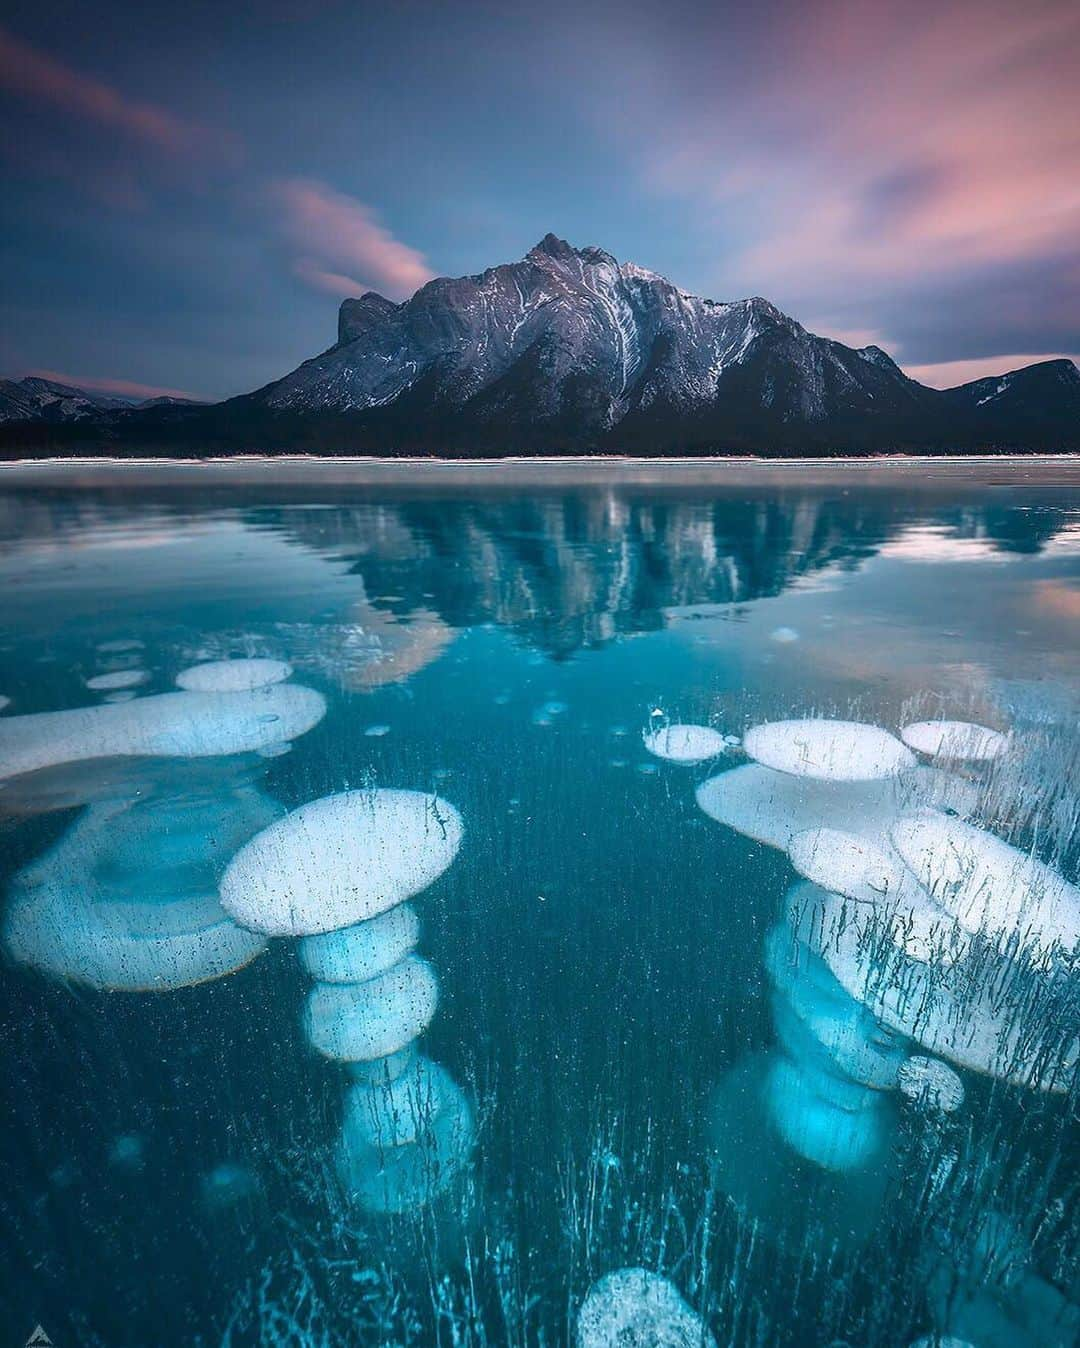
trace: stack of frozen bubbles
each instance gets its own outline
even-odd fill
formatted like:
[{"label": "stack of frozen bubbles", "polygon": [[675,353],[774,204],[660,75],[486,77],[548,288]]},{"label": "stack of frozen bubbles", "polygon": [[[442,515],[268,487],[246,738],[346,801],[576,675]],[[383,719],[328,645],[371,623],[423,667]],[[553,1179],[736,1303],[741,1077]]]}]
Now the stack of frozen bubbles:
[{"label": "stack of frozen bubbles", "polygon": [[696,799],[707,815],[745,835],[786,852],[802,880],[788,891],[780,921],[767,933],[765,955],[778,1048],[771,1061],[765,1096],[775,1129],[794,1151],[823,1168],[840,1171],[868,1164],[881,1151],[886,1115],[885,1092],[898,1091],[917,1108],[937,1117],[958,1109],[965,1094],[956,1066],[1035,1090],[1065,1092],[1080,1062],[1076,1023],[1059,1009],[1080,949],[1080,891],[1045,863],[969,822],[979,809],[979,767],[1004,753],[1009,741],[1002,733],[962,722],[924,722],[905,727],[898,738],[879,726],[815,718],[758,725],[747,731],[742,745],[752,762],[712,777],[699,786]]},{"label": "stack of frozen bubbles", "polygon": [[374,789],[345,792],[309,802],[256,835],[232,859],[221,882],[221,900],[234,921],[256,934],[299,938],[299,960],[314,982],[305,1009],[306,1038],[317,1052],[344,1067],[348,1078],[336,1167],[349,1199],[374,1212],[401,1213],[421,1208],[443,1191],[466,1164],[474,1142],[474,1121],[465,1093],[444,1069],[418,1052],[415,1044],[433,1019],[438,999],[438,981],[431,965],[415,953],[420,921],[410,900],[426,889],[450,866],[459,848],[464,826],[454,807],[433,796],[412,790]]}]

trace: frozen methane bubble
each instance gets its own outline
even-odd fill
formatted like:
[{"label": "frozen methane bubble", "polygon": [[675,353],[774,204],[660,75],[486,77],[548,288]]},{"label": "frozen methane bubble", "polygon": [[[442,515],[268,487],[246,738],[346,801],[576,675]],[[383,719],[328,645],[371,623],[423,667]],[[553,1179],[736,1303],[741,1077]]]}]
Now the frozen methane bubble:
[{"label": "frozen methane bubble", "polygon": [[205,1207],[211,1210],[219,1210],[252,1199],[258,1192],[258,1183],[252,1171],[246,1166],[230,1161],[223,1161],[201,1177],[199,1188],[202,1201]]},{"label": "frozen methane bubble", "polygon": [[901,1067],[898,1074],[897,1083],[902,1094],[908,1099],[943,1113],[953,1113],[963,1104],[965,1093],[961,1079],[953,1069],[941,1061],[920,1055],[915,1055],[907,1060]]},{"label": "frozen methane bubble", "polygon": [[723,735],[710,727],[686,724],[675,724],[647,732],[643,736],[644,747],[650,754],[673,763],[691,765],[706,761],[725,752],[727,747]]},{"label": "frozen methane bubble", "polygon": [[426,1127],[452,1099],[455,1085],[446,1069],[417,1054],[404,1072],[392,1079],[357,1082],[346,1093],[343,1128],[350,1138],[350,1145],[362,1145],[374,1148],[397,1146],[416,1141]]},{"label": "frozen methane bubble", "polygon": [[[122,991],[164,991],[206,982],[241,969],[263,951],[265,940],[228,920],[217,899],[210,832],[249,831],[272,816],[273,804],[252,791],[221,803],[193,867],[177,871],[165,856],[161,870],[155,864],[155,843],[166,840],[169,806],[158,806],[156,819],[129,822],[136,812],[116,803],[89,808],[52,848],[14,877],[3,925],[3,944],[14,959],[48,973],[103,989]],[[124,866],[124,847],[140,838],[143,849]]]},{"label": "frozen methane bubble", "polygon": [[777,1056],[769,1068],[766,1096],[773,1122],[784,1141],[803,1158],[824,1169],[842,1171],[860,1168],[878,1153],[886,1138],[881,1108],[867,1091],[868,1107],[854,1110],[832,1103],[816,1091],[810,1077],[785,1058]]},{"label": "frozen methane bubble", "polygon": [[919,887],[898,858],[892,857],[873,841],[833,828],[826,827],[799,833],[791,841],[788,850],[793,867],[806,879],[858,902],[881,903],[903,887],[916,892]]},{"label": "frozen methane bubble", "polygon": [[267,934],[301,936],[333,931],[372,919],[430,886],[452,863],[462,839],[463,823],[454,807],[434,796],[411,790],[379,789],[336,794],[305,804],[253,838],[231,861],[219,887],[223,906],[240,924]]},{"label": "frozen methane bubble", "polygon": [[809,718],[767,723],[749,728],[743,738],[743,747],[750,757],[765,766],[781,772],[828,781],[855,782],[894,776],[915,764],[914,754],[890,733],[876,726],[839,720]]},{"label": "frozen methane bubble", "polygon": [[924,890],[891,847],[835,829],[824,828],[797,834],[787,849],[793,866],[806,880],[859,903],[876,904],[889,919],[888,930],[894,942],[911,958],[925,961],[956,957],[964,948],[956,933],[956,922]]},{"label": "frozen methane bubble", "polygon": [[403,903],[370,920],[334,931],[302,938],[299,944],[300,962],[312,979],[330,983],[357,983],[373,978],[394,966],[414,949],[419,938],[420,923],[417,913],[409,903]]},{"label": "frozen methane bubble", "polygon": [[438,1000],[438,982],[431,965],[419,957],[410,955],[385,973],[361,983],[351,984],[317,983],[309,995],[306,1007],[307,1037],[317,1051],[327,1057],[343,1061],[362,1061],[383,1058],[404,1048],[423,1033],[434,1015]]},{"label": "frozen methane bubble", "polygon": [[0,694],[0,711],[4,711],[11,703],[11,698],[8,696]]},{"label": "frozen methane bubble", "polygon": [[939,720],[917,722],[904,726],[900,732],[901,740],[912,749],[925,755],[971,762],[988,761],[999,757],[1008,747],[1008,736],[987,727],[962,721]]},{"label": "frozen methane bubble", "polygon": [[193,758],[245,753],[301,736],[319,722],[326,712],[326,700],[316,691],[299,685],[281,684],[245,692],[226,694],[180,692],[157,695],[122,704],[110,704],[6,718],[0,721],[0,779],[62,764],[120,756]]},{"label": "frozen methane bubble", "polygon": [[802,778],[755,764],[746,764],[722,773],[699,785],[695,795],[699,806],[709,817],[769,846],[787,850],[795,835],[831,823],[836,827],[879,834],[886,830],[899,814],[892,781],[854,782],[826,782]]},{"label": "frozen methane bubble", "polygon": [[[875,1055],[876,1043],[852,1015],[847,1019],[847,1034],[838,1035],[827,1043],[827,1034],[841,1027],[839,1015],[810,1021],[801,1019],[781,993],[774,992],[770,999],[774,1030],[782,1050],[798,1068],[815,1095],[840,1109],[869,1109],[875,1098],[875,1092],[895,1084],[904,1050],[897,1050],[898,1062],[889,1065],[883,1052]],[[856,1003],[851,1003],[872,1024],[870,1014]],[[889,1073],[882,1072],[883,1066],[889,1066]],[[819,1033],[823,1023],[826,1034]]]},{"label": "frozen methane bubble", "polygon": [[983,830],[940,812],[926,810],[902,817],[891,829],[891,843],[932,898],[969,932],[985,931],[998,939],[1018,935],[1022,946],[1046,949],[1058,944],[1069,952],[1080,946],[1080,890],[1046,865]]},{"label": "frozen methane bubble", "polygon": [[86,687],[93,691],[111,692],[130,689],[140,686],[149,680],[149,673],[145,670],[136,668],[105,673],[86,679]]},{"label": "frozen methane bubble", "polygon": [[447,1076],[441,1080],[441,1105],[435,1113],[421,1120],[415,1140],[396,1145],[370,1146],[363,1134],[345,1126],[337,1147],[337,1170],[347,1197],[372,1213],[398,1214],[413,1211],[433,1201],[466,1166],[475,1141],[475,1125],[472,1109],[462,1089]]},{"label": "frozen methane bubble", "polygon": [[182,671],[175,680],[177,686],[182,689],[200,692],[230,692],[249,691],[278,683],[288,679],[294,670],[288,663],[273,659],[262,658],[258,659],[238,659],[214,661],[193,666]]},{"label": "frozen methane bubble", "polygon": [[699,1315],[689,1306],[671,1281],[643,1268],[624,1268],[603,1276],[589,1290],[578,1314],[576,1329],[576,1348],[716,1348],[716,1342]]},{"label": "frozen methane bubble", "polygon": [[757,841],[787,851],[796,834],[827,827],[888,846],[888,832],[900,815],[916,806],[932,804],[964,816],[972,814],[978,806],[978,792],[974,784],[935,768],[917,767],[903,777],[854,782],[827,781],[795,776],[751,763],[718,774],[697,787],[696,798],[701,810],[715,820]]},{"label": "frozen methane bubble", "polygon": [[99,643],[94,649],[101,654],[120,654],[144,650],[144,642],[136,638],[111,640]]}]

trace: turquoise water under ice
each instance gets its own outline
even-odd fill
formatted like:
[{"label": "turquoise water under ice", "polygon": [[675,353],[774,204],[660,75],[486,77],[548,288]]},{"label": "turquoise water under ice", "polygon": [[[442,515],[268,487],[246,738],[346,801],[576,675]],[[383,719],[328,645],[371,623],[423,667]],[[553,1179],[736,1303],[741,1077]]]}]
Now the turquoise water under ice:
[{"label": "turquoise water under ice", "polygon": [[[84,899],[88,872],[128,900],[168,903],[191,836],[216,847],[216,876],[246,836],[281,812],[340,791],[408,787],[454,805],[465,825],[457,860],[414,901],[440,997],[422,1046],[467,1100],[476,1142],[446,1187],[395,1217],[371,1211],[348,1192],[335,1159],[347,1076],[306,1042],[302,1009],[311,984],[292,938],[277,938],[241,968],[195,985],[141,992],[89,986],[67,946],[67,977],[33,943],[9,943],[0,970],[0,1296],[5,1334],[21,1345],[39,1324],[55,1345],[568,1344],[588,1286],[624,1265],[666,1274],[720,1345],[901,1348],[935,1332],[981,1348],[1062,1348],[1080,1341],[1080,1081],[1065,1069],[1051,1092],[955,1063],[964,1099],[953,1113],[854,1081],[791,1010],[799,995],[765,965],[796,874],[786,854],[709,819],[694,800],[701,782],[746,762],[739,740],[750,725],[792,717],[837,717],[886,727],[949,716],[1013,733],[1015,747],[995,771],[964,770],[979,822],[1076,883],[1080,874],[1080,469],[999,462],[974,465],[549,470],[300,467],[224,471],[0,469],[0,874],[12,919],[27,866],[72,837],[50,930]],[[285,745],[267,732],[262,753],[101,757],[105,721],[58,735],[34,721],[30,750],[7,725],[20,717],[95,705],[122,719],[200,662],[235,658],[283,660],[327,708]],[[686,767],[649,755],[642,734],[670,722],[711,726],[731,740],[713,761]],[[849,999],[831,1004],[851,1043],[903,1059],[927,1051]],[[1073,961],[1055,984],[1054,1022],[1066,1039],[1080,1031],[1080,967]],[[213,812],[238,792],[246,824],[233,835]],[[166,820],[125,845],[122,821]],[[12,776],[15,749],[52,764]],[[130,688],[87,685],[130,670]]]}]

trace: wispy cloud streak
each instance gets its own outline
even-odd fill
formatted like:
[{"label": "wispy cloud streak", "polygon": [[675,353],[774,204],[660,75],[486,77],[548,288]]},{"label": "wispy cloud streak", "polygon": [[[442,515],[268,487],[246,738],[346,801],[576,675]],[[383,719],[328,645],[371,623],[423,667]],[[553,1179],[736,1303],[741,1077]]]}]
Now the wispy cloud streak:
[{"label": "wispy cloud streak", "polygon": [[74,118],[85,119],[103,129],[129,137],[163,154],[188,158],[231,158],[236,152],[235,142],[229,137],[190,122],[150,102],[130,98],[105,81],[79,71],[0,27],[0,88],[15,96],[54,108]]},{"label": "wispy cloud streak", "polygon": [[275,181],[269,189],[270,208],[277,213],[277,225],[282,238],[295,252],[293,271],[315,289],[339,296],[358,293],[365,288],[375,288],[396,299],[405,298],[434,276],[423,255],[398,239],[379,222],[373,208],[314,179],[292,178]]}]

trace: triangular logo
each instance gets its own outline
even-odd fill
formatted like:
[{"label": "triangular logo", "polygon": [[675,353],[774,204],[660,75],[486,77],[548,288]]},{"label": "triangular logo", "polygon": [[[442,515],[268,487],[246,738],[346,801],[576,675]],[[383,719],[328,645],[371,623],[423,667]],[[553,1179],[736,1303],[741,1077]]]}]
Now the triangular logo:
[{"label": "triangular logo", "polygon": [[26,1342],[25,1348],[53,1348],[53,1344],[51,1339],[39,1323],[33,1330]]}]

